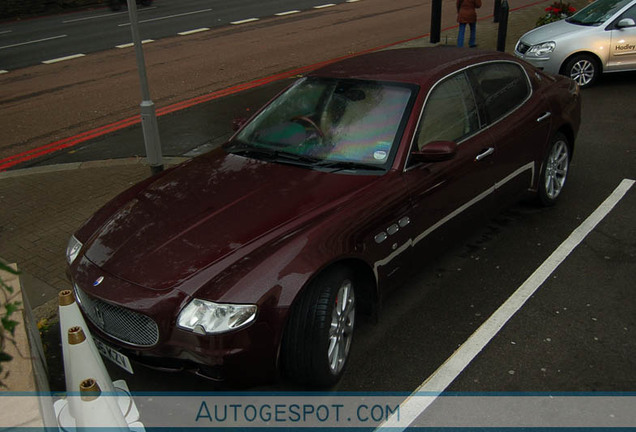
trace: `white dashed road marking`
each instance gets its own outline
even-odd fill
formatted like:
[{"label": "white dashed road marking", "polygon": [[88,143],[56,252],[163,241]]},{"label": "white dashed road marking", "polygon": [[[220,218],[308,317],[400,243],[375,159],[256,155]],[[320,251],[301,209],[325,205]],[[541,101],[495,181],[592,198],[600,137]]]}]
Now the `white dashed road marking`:
[{"label": "white dashed road marking", "polygon": [[[129,43],[118,45],[115,47],[120,49],[124,48],[127,48],[134,47],[134,43],[130,42],[132,43]],[[145,44],[154,42],[155,41],[151,39],[147,39],[142,41],[142,44]]]},{"label": "white dashed road marking", "polygon": [[[146,23],[202,13],[213,11],[211,8],[178,14],[165,16],[139,21],[139,23]],[[60,35],[51,37],[19,43],[4,46],[0,46],[0,50],[53,40],[68,37],[68,35]],[[68,20],[62,22],[67,23],[109,17],[114,15],[125,14],[128,12],[120,12],[104,15],[99,15]],[[51,64],[86,56],[82,53],[43,61],[41,62],[45,64]],[[189,35],[211,30],[210,28],[204,27],[177,33],[178,35],[183,36]],[[231,22],[230,25],[239,25],[257,21],[261,18],[250,18]],[[280,12],[273,15],[280,17],[300,13],[303,11],[299,10],[290,10],[288,11]],[[334,3],[313,6],[313,9],[321,9],[336,6]],[[126,43],[128,44],[117,45],[116,48],[126,48],[133,47],[134,43]],[[155,7],[141,9],[140,12],[144,12],[153,9],[157,9]],[[144,44],[154,42],[151,38],[141,42]],[[117,25],[120,27],[130,26],[130,22]],[[0,31],[0,35],[12,32],[12,30]],[[346,3],[353,3],[361,0],[346,0]],[[0,70],[1,75],[9,72],[5,70]]]},{"label": "white dashed road marking", "polygon": [[54,36],[52,37],[35,40],[19,43],[4,46],[0,46],[0,50],[8,48],[16,47],[31,44],[48,41],[67,37],[67,35],[57,35],[59,36]]},{"label": "white dashed road marking", "polygon": [[247,23],[254,22],[259,20],[259,18],[250,18],[248,19],[247,19],[236,21],[231,22],[230,24],[234,25],[238,25]]},{"label": "white dashed road marking", "polygon": [[299,13],[302,11],[298,10],[289,10],[291,11],[287,11],[274,14],[277,16],[284,16]]},{"label": "white dashed road marking", "polygon": [[80,58],[85,56],[85,54],[81,53],[77,54],[76,54],[58,58],[42,61],[42,63],[47,64],[51,64],[73,59]]},{"label": "white dashed road marking", "polygon": [[[212,9],[202,9],[204,10],[193,11],[180,14],[171,15],[154,18],[149,19],[145,20],[140,20],[139,23],[145,23],[158,21],[186,16],[203,13],[212,11]],[[130,23],[123,23],[125,24],[120,24],[118,25],[119,27],[130,26]]]},{"label": "white dashed road marking", "polygon": [[205,28],[200,28],[182,32],[179,32],[178,35],[184,36],[198,33],[208,31],[210,30],[210,28],[204,27]]}]

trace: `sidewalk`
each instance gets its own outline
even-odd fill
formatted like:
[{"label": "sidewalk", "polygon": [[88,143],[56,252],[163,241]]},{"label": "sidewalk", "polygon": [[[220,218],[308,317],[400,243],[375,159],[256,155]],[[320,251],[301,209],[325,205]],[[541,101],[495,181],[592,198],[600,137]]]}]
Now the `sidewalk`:
[{"label": "sidewalk", "polygon": [[[139,159],[125,159],[53,166],[5,172],[0,172],[0,197],[2,210],[0,214],[0,258],[10,263],[17,263],[22,272],[21,278],[24,290],[29,297],[37,321],[44,318],[54,322],[57,314],[57,293],[70,287],[66,275],[65,249],[70,235],[104,203],[131,185],[147,177],[151,170]],[[515,11],[513,1],[509,18],[506,51],[511,53],[518,38],[531,28],[550,2],[544,1],[526,8]],[[493,23],[492,10],[479,10],[480,20],[477,25],[477,41],[480,49],[496,50],[498,24]],[[456,45],[457,27],[442,30],[441,44]],[[395,47],[430,46],[428,37],[401,44]],[[575,0],[572,4],[577,9],[586,4],[588,0]],[[172,159],[167,164],[178,164],[180,160]]]}]

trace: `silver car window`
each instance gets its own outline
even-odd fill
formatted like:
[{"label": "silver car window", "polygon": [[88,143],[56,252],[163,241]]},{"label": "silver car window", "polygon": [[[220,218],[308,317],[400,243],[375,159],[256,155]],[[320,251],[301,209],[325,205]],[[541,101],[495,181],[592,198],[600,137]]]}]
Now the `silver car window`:
[{"label": "silver car window", "polygon": [[630,18],[636,21],[636,5],[635,5],[631,7],[620,16],[619,19]]},{"label": "silver car window", "polygon": [[625,6],[630,3],[631,0],[596,0],[567,19],[567,22],[575,24],[590,26],[600,26]]}]

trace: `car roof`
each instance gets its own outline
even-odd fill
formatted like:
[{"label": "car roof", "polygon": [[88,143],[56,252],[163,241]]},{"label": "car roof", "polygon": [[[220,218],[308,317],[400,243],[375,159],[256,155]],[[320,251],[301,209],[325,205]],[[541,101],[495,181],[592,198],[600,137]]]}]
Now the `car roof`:
[{"label": "car roof", "polygon": [[364,54],[348,58],[328,65],[312,72],[308,75],[335,78],[348,78],[381,81],[389,81],[409,83],[422,86],[431,80],[450,73],[472,64],[495,60],[514,60],[514,57],[498,52],[443,46],[436,47],[392,49]]}]

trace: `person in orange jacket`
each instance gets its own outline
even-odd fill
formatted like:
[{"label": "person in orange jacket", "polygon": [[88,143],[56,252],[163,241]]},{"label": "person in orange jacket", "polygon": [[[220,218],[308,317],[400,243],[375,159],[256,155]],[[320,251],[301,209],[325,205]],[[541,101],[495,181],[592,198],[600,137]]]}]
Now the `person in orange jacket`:
[{"label": "person in orange jacket", "polygon": [[457,45],[459,47],[463,47],[464,43],[465,31],[466,25],[467,23],[470,27],[469,47],[476,47],[476,24],[477,16],[476,9],[480,8],[482,4],[481,0],[457,0],[457,21],[459,24],[459,29]]}]

